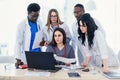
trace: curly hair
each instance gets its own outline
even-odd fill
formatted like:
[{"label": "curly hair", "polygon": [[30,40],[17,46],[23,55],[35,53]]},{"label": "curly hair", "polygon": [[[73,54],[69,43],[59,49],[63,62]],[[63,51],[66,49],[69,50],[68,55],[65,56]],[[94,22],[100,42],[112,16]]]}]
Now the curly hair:
[{"label": "curly hair", "polygon": [[73,7],[78,7],[83,9],[84,11],[84,6],[81,4],[79,3],[77,4]]},{"label": "curly hair", "polygon": [[40,11],[40,7],[39,4],[35,3],[32,3],[28,5],[27,9],[28,13],[31,13],[33,10],[35,12]]}]

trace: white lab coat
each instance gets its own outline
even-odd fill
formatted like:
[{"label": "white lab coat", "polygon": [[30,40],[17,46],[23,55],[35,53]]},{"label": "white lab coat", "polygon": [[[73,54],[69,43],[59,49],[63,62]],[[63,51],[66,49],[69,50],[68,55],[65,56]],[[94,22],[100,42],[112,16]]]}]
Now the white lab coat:
[{"label": "white lab coat", "polygon": [[[72,45],[75,46],[77,44],[76,41],[77,40],[79,35],[78,34],[78,24],[77,20],[73,23],[72,28]],[[96,24],[97,25],[99,30],[102,31],[102,32],[105,37],[105,32],[102,26],[98,20],[94,18],[94,20]],[[76,44],[75,45],[75,43],[76,43]]]},{"label": "white lab coat", "polygon": [[[48,27],[46,25],[45,28],[43,30],[44,34],[45,32],[46,38],[47,39],[44,39],[50,42],[52,41],[53,32],[55,31],[53,29],[50,24],[50,31],[48,33]],[[64,29],[66,33],[66,37],[70,38],[71,40],[71,35],[70,31],[68,27],[65,23],[62,24],[58,26],[63,29]]]},{"label": "white lab coat", "polygon": [[107,59],[108,63],[108,66],[118,66],[119,65],[118,60],[118,59],[112,50],[112,48],[111,50],[107,43],[105,39],[104,34],[103,35],[102,31],[98,30],[96,30],[94,34],[93,45],[92,49],[89,49],[88,45],[88,41],[86,36],[85,46],[81,44],[81,42],[79,39],[78,42],[79,44],[78,45],[84,57],[85,60],[85,57],[90,56],[91,56],[91,60],[90,64],[94,65],[95,66],[99,66],[99,68],[102,64],[102,59]]},{"label": "white lab coat", "polygon": [[[71,44],[73,47],[75,51],[76,60],[78,65],[81,64],[83,62],[83,55],[81,54],[81,48],[77,48],[78,46],[77,45],[80,43],[77,40],[79,35],[78,35],[78,23],[76,19],[75,22],[73,23],[73,25],[72,25],[72,40],[71,40]],[[102,26],[98,20],[94,18],[94,21],[95,21],[96,25],[97,25],[99,30],[102,31],[103,35],[105,36],[105,32],[104,29],[102,28]],[[80,56],[81,58],[79,58]],[[77,48],[77,49],[76,48]]]},{"label": "white lab coat", "polygon": [[[31,36],[31,32],[28,20],[27,18],[24,20],[18,25],[17,30],[16,37],[15,50],[15,57],[22,60],[25,64],[26,63],[26,59],[24,51],[29,51]],[[37,22],[37,25],[38,31],[42,30],[42,24],[40,20],[38,18]],[[40,37],[42,37],[41,35]]]}]

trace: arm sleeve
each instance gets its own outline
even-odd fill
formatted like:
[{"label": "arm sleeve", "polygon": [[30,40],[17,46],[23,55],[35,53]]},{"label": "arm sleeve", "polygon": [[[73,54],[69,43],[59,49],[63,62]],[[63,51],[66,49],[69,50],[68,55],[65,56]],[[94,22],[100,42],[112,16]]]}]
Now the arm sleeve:
[{"label": "arm sleeve", "polygon": [[21,59],[21,55],[23,52],[23,44],[24,30],[25,26],[24,23],[20,23],[17,28],[16,35],[16,39],[14,51],[15,51],[14,56],[15,54],[15,58],[17,58]]},{"label": "arm sleeve", "polygon": [[66,35],[67,38],[71,39],[72,38],[69,28],[66,24],[64,24]]},{"label": "arm sleeve", "polygon": [[42,36],[45,42],[47,40],[47,36],[44,29],[42,29]]},{"label": "arm sleeve", "polygon": [[48,33],[47,30],[48,28],[46,26],[42,29],[43,33],[43,37],[45,41],[49,41],[47,33]]},{"label": "arm sleeve", "polygon": [[107,47],[107,43],[104,36],[101,31],[97,30],[95,33],[95,37],[98,47],[99,50],[101,55],[102,59],[104,59],[108,58],[108,53],[107,49],[108,51]]},{"label": "arm sleeve", "polygon": [[84,57],[87,57],[92,55],[90,50],[89,50],[88,46],[85,46],[81,44],[80,45],[81,50],[80,48],[81,52],[82,50],[82,54],[85,54]]},{"label": "arm sleeve", "polygon": [[68,54],[69,54],[68,57],[69,58],[75,58],[75,53],[72,47],[70,45],[70,49],[68,50],[70,50]]},{"label": "arm sleeve", "polygon": [[53,52],[54,54],[54,51],[52,47],[53,46],[48,45],[50,46],[47,46],[46,52]]},{"label": "arm sleeve", "polygon": [[75,52],[75,50],[78,44],[78,38],[77,34],[78,36],[77,31],[77,25],[74,24],[76,23],[74,23],[71,28],[72,28],[71,31],[72,38],[70,44],[70,46],[71,44]]},{"label": "arm sleeve", "polygon": [[88,46],[83,45],[81,40],[78,40],[78,45],[77,43],[78,47],[79,50],[78,51],[80,50],[81,53],[84,58],[88,56],[92,56],[91,51],[90,51]]},{"label": "arm sleeve", "polygon": [[94,19],[95,23],[97,24],[98,28],[102,33],[104,36],[105,37],[106,37],[105,30],[104,32],[103,25],[101,25],[101,24],[95,17]]},{"label": "arm sleeve", "polygon": [[66,43],[70,44],[68,43],[71,41],[72,37],[71,33],[68,26],[65,24],[63,25],[65,25],[66,37]]}]

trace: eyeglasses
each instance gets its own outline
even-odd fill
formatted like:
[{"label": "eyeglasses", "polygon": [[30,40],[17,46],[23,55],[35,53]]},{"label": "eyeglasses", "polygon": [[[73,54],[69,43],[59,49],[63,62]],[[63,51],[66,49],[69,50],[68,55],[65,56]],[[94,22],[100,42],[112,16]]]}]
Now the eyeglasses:
[{"label": "eyeglasses", "polygon": [[49,17],[51,18],[57,18],[57,15],[53,16],[53,15]]}]

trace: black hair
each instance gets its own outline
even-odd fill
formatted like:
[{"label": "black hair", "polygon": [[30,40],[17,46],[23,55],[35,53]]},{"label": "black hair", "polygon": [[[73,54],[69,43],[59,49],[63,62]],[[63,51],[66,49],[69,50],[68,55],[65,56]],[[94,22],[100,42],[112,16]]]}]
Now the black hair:
[{"label": "black hair", "polygon": [[73,7],[79,7],[83,9],[84,11],[84,6],[83,5],[79,3],[80,4],[77,4]]},{"label": "black hair", "polygon": [[78,20],[78,32],[79,36],[78,39],[80,40],[81,39],[82,40],[82,44],[85,45],[85,33],[82,33],[80,29],[80,22],[81,20],[84,27],[86,24],[87,30],[87,35],[89,48],[91,48],[93,44],[94,35],[95,29],[96,31],[98,27],[95,23],[93,19],[90,15],[89,13],[86,13],[82,15]]},{"label": "black hair", "polygon": [[32,3],[28,5],[27,9],[28,13],[31,13],[32,11],[35,12],[40,11],[40,7],[39,4],[35,3]]},{"label": "black hair", "polygon": [[55,42],[54,35],[56,31],[60,31],[62,33],[63,37],[63,43],[65,46],[66,42],[66,35],[65,31],[61,28],[56,28],[53,33],[52,40],[50,44],[51,45],[54,47],[57,46],[57,43]]}]

